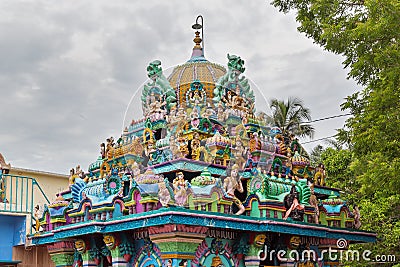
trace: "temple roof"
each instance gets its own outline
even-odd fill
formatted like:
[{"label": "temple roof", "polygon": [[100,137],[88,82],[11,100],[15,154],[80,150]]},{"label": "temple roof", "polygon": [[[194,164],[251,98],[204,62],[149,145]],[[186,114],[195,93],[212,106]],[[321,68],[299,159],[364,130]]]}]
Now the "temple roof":
[{"label": "temple roof", "polygon": [[309,224],[301,222],[287,221],[271,218],[257,218],[246,216],[239,217],[234,215],[222,214],[216,214],[211,212],[190,210],[173,207],[169,207],[149,212],[145,214],[134,214],[126,216],[123,219],[119,218],[114,218],[104,222],[94,220],[81,223],[77,225],[68,225],[62,226],[53,232],[32,238],[32,243],[36,245],[51,243],[59,239],[70,238],[82,235],[97,233],[112,233],[129,230],[142,229],[145,227],[160,226],[172,223],[181,224],[203,226],[241,231],[268,232],[272,232],[301,235],[305,235],[322,238],[334,238],[332,239],[344,238],[349,241],[362,242],[376,242],[376,234],[371,232],[353,229],[342,229],[323,225]]}]

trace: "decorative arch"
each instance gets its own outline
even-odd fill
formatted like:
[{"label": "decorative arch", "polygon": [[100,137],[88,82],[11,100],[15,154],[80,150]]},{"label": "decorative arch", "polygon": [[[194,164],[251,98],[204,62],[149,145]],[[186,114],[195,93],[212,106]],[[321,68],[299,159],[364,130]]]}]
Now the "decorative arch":
[{"label": "decorative arch", "polygon": [[185,94],[186,103],[186,107],[187,106],[191,108],[195,108],[196,104],[197,104],[199,108],[206,106],[207,100],[207,96],[206,92],[203,88],[203,84],[198,80],[194,80],[190,85],[190,89],[187,90]]},{"label": "decorative arch", "polygon": [[138,250],[137,255],[135,258],[134,262],[136,262],[135,267],[147,267],[152,264],[155,266],[162,266],[161,254],[159,248],[153,243],[149,240],[147,239],[143,239],[145,240],[141,241],[145,243],[141,245],[139,252]]},{"label": "decorative arch", "polygon": [[143,134],[143,142],[146,143],[150,141],[154,141],[154,136],[153,131],[149,128],[148,127],[144,129]]},{"label": "decorative arch", "polygon": [[121,197],[118,197],[112,201],[115,203],[113,203],[114,209],[113,214],[113,218],[119,217],[122,216],[125,208],[125,203],[119,198]]},{"label": "decorative arch", "polygon": [[192,267],[208,266],[212,266],[211,265],[213,258],[218,257],[221,259],[223,265],[226,266],[231,266],[238,267],[239,265],[239,261],[235,256],[232,248],[229,244],[229,243],[225,241],[225,245],[223,246],[222,251],[217,252],[215,251],[210,247],[208,245],[206,240],[202,240],[204,241],[199,245],[195,254],[195,258],[192,262]]},{"label": "decorative arch", "polygon": [[245,202],[249,203],[246,205],[246,208],[250,208],[250,212],[249,215],[253,217],[261,218],[260,201],[258,196],[256,195],[251,195],[251,197]]},{"label": "decorative arch", "polygon": [[[109,173],[110,169],[110,165],[105,161],[101,164],[100,169],[100,178],[103,178],[105,173],[107,173],[105,174]],[[104,169],[105,167],[105,171]]]}]

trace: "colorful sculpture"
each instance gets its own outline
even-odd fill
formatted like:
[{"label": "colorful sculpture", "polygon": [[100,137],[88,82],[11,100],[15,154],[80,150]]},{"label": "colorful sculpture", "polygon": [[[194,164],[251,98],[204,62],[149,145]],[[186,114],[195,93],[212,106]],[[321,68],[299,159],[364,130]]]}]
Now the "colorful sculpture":
[{"label": "colorful sculpture", "polygon": [[187,191],[188,185],[184,178],[184,174],[182,172],[178,172],[176,175],[176,177],[173,182],[175,198],[175,203],[179,206],[183,206],[186,204],[187,200]]},{"label": "colorful sculpture", "polygon": [[289,194],[285,197],[284,202],[285,202],[285,206],[287,210],[285,214],[284,219],[286,219],[289,217],[295,220],[299,221],[303,221],[304,217],[304,209],[305,209],[304,205],[300,204],[299,201],[299,194],[296,189],[295,185],[293,185]]},{"label": "colorful sculpture", "polygon": [[[70,186],[62,192],[54,203],[44,207],[42,216],[37,218],[35,235],[31,236],[33,245],[46,245],[57,266],[69,266],[73,257],[75,266],[193,266],[233,267],[253,266],[290,266],[274,257],[271,261],[262,252],[267,245],[270,250],[299,251],[312,242],[316,250],[335,243],[341,236],[352,242],[372,242],[376,239],[373,233],[356,230],[349,231],[345,229],[360,227],[359,213],[356,207],[351,213],[345,201],[339,199],[339,190],[324,187],[326,175],[323,166],[313,167],[306,152],[295,137],[284,139],[280,129],[265,122],[265,113],[256,114],[254,93],[245,75],[244,60],[238,56],[228,54],[228,69],[208,61],[204,56],[200,31],[196,31],[195,44],[191,60],[174,68],[168,79],[164,74],[159,60],[152,61],[147,68],[149,80],[143,87],[141,97],[143,117],[128,124],[116,143],[112,136],[101,144],[100,156],[90,165],[87,174],[78,167],[71,170]],[[202,16],[195,24],[194,29],[202,28]],[[6,181],[0,180],[2,191]],[[324,265],[322,261],[311,264]]]},{"label": "colorful sculpture", "polygon": [[236,164],[231,167],[230,173],[224,180],[224,189],[228,195],[232,198],[234,203],[238,207],[239,211],[237,211],[236,215],[238,215],[242,214],[245,210],[244,206],[243,205],[239,199],[235,196],[235,192],[236,190],[242,194],[244,190],[242,184],[239,174],[239,166]]}]

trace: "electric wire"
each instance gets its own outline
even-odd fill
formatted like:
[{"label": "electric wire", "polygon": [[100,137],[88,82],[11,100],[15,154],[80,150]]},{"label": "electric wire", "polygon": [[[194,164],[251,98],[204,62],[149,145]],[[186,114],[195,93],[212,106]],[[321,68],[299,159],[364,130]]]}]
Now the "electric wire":
[{"label": "electric wire", "polygon": [[[306,122],[308,123],[311,123],[321,121],[327,120],[335,118],[348,116],[353,115],[350,113],[345,113],[347,114],[343,114],[331,116],[318,119],[310,121]],[[336,137],[336,133],[335,135],[330,136],[317,139],[304,142],[301,143],[304,144],[316,142],[320,141],[325,140]]]},{"label": "electric wire", "polygon": [[304,142],[301,143],[303,144],[311,143],[315,142],[325,140],[336,137],[336,135],[331,135],[333,136],[325,137],[317,139]]},{"label": "electric wire", "polygon": [[340,117],[349,116],[352,114],[350,113],[346,113],[348,114],[343,114],[331,116],[323,118],[317,119],[316,120],[308,121],[308,123],[311,123],[321,121],[335,118]]}]

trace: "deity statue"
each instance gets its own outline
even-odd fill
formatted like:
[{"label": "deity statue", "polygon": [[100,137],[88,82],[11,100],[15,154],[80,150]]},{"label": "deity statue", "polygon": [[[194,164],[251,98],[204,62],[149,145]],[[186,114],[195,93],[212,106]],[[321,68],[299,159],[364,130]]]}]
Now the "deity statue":
[{"label": "deity statue", "polygon": [[259,138],[257,133],[255,131],[254,133],[250,133],[250,139],[249,143],[250,151],[251,152],[262,149],[261,148],[261,142]]},{"label": "deity statue", "polygon": [[199,160],[200,156],[200,137],[198,133],[195,133],[193,139],[192,139],[190,144],[191,148],[191,155],[192,159],[197,160]]},{"label": "deity statue", "polygon": [[155,97],[153,92],[152,92],[148,101],[148,107],[147,111],[145,115],[146,117],[150,117],[151,121],[155,121],[159,120],[164,119],[165,116],[167,111],[166,112],[165,107],[167,103],[161,96],[159,97]]},{"label": "deity statue", "polygon": [[284,155],[287,153],[287,149],[284,141],[284,137],[280,134],[279,133],[274,136],[274,141],[276,145],[277,149],[277,153]]},{"label": "deity statue", "polygon": [[288,158],[285,163],[285,177],[288,178],[292,171],[292,163],[291,159],[290,152],[288,152]]},{"label": "deity statue", "polygon": [[70,185],[74,184],[75,182],[75,178],[77,178],[77,176],[75,174],[75,169],[73,168],[71,169],[70,169],[69,184]]},{"label": "deity statue", "polygon": [[177,112],[176,114],[178,126],[176,132],[178,132],[183,131],[185,126],[187,122],[187,116],[186,112],[183,107],[179,107]]},{"label": "deity statue", "polygon": [[324,186],[325,185],[325,181],[326,173],[324,165],[321,163],[315,168],[314,181],[315,184]]},{"label": "deity statue", "polygon": [[219,102],[217,110],[217,115],[218,121],[223,122],[225,118],[225,110],[221,102]]},{"label": "deity statue", "polygon": [[282,218],[286,220],[289,217],[297,221],[303,221],[304,217],[305,206],[299,203],[299,194],[296,189],[296,185],[292,185],[292,187],[290,193],[285,196],[284,201],[286,212],[284,218]]},{"label": "deity statue", "polygon": [[146,104],[149,106],[157,101],[155,95],[154,91],[153,93],[152,91],[146,98]]},{"label": "deity statue", "polygon": [[314,223],[319,224],[319,213],[318,200],[314,193],[314,185],[311,185],[310,190],[311,188],[311,195],[309,200],[309,204],[313,207],[314,207],[314,213],[313,215]]},{"label": "deity statue", "polygon": [[192,128],[197,129],[199,125],[200,122],[199,117],[199,113],[197,109],[198,108],[193,108],[193,109],[190,115],[191,120],[191,124]]},{"label": "deity statue", "polygon": [[85,178],[85,174],[81,169],[80,165],[77,165],[75,169],[73,167],[70,171],[69,181],[69,185],[71,185],[75,183],[75,179],[78,178],[84,179]]},{"label": "deity statue", "polygon": [[77,165],[76,168],[75,175],[79,176],[81,179],[82,177],[84,174],[84,173],[81,169],[80,165]]},{"label": "deity statue", "polygon": [[241,168],[243,168],[246,162],[247,147],[246,149],[243,145],[243,143],[241,137],[238,135],[237,135],[235,144],[235,148],[233,151],[233,155],[235,158],[235,163]]},{"label": "deity statue", "polygon": [[189,153],[188,144],[187,139],[183,137],[179,137],[177,141],[178,142],[179,150],[179,157],[185,158]]},{"label": "deity statue", "polygon": [[37,234],[40,230],[39,214],[39,205],[36,205],[34,209],[34,213],[35,225],[35,230]]},{"label": "deity statue", "polygon": [[[239,166],[236,164],[231,167],[230,174],[224,179],[224,183],[223,186],[226,193],[231,197],[232,197],[235,204],[238,208],[239,209],[236,215],[238,215],[242,214],[245,210],[245,209],[241,201],[234,194],[236,190],[241,193],[245,192],[244,191],[240,178],[239,173]],[[229,172],[227,168],[227,173]]]},{"label": "deity statue", "polygon": [[[244,113],[243,112],[248,103],[254,102],[255,99],[254,94],[250,87],[249,82],[244,76],[240,77],[245,70],[244,61],[238,56],[228,54],[228,72],[224,75],[218,79],[217,85],[214,90],[214,94],[213,101],[216,106],[221,100],[225,103],[226,107],[232,109],[228,112],[236,115],[237,116],[243,117]],[[233,99],[234,94],[235,95],[241,98]],[[239,109],[234,109],[233,106],[239,107]],[[244,103],[238,103],[240,102],[244,101]]]},{"label": "deity statue", "polygon": [[143,86],[142,94],[141,98],[142,104],[142,108],[145,116],[150,117],[152,121],[159,120],[159,117],[163,118],[163,117],[171,108],[171,107],[176,105],[176,97],[175,92],[171,86],[167,78],[163,74],[161,66],[161,62],[158,60],[154,60],[156,61],[151,62],[147,68],[148,76],[151,80],[151,81]]},{"label": "deity statue", "polygon": [[104,159],[106,156],[106,152],[105,143],[101,143],[100,146],[101,150],[100,148],[100,154],[102,159]]},{"label": "deity statue", "polygon": [[170,192],[169,191],[167,187],[165,182],[160,182],[162,183],[158,183],[158,194],[159,200],[162,206],[164,207],[168,207],[168,204],[171,198]]},{"label": "deity statue", "polygon": [[202,92],[198,90],[194,90],[194,91],[190,93],[189,100],[190,105],[194,107],[202,107],[204,102],[204,96],[203,92]]},{"label": "deity statue", "polygon": [[106,138],[107,143],[106,148],[106,155],[108,159],[112,159],[114,156],[114,139],[115,138],[111,137],[107,139]]},{"label": "deity statue", "polygon": [[210,149],[206,146],[202,146],[204,145],[200,146],[198,150],[199,156],[200,157],[201,152],[203,156],[204,161],[203,159],[203,161],[208,163],[212,163],[214,159],[214,155],[211,153]]},{"label": "deity statue", "polygon": [[155,144],[153,139],[150,139],[147,143],[147,145],[145,151],[145,155],[149,157],[149,161],[152,161],[154,159],[153,156],[154,152],[156,151]]},{"label": "deity statue", "polygon": [[182,172],[178,172],[177,174],[176,172],[176,178],[173,180],[174,194],[175,201],[178,206],[183,206],[186,204],[187,198],[187,192],[188,184],[186,180],[184,179],[184,175]]},{"label": "deity statue", "polygon": [[232,108],[234,107],[234,101],[233,96],[234,98],[233,92],[231,90],[227,90],[225,94],[221,100],[224,102],[227,107]]},{"label": "deity statue", "polygon": [[169,127],[171,130],[173,126],[174,127],[178,121],[177,111],[176,106],[172,106],[170,110],[170,112],[168,116],[167,117],[167,121],[169,125]]},{"label": "deity statue", "polygon": [[[133,180],[137,181],[141,175],[141,164],[140,166],[137,162],[133,162],[133,164],[131,166],[132,172],[132,176]],[[131,186],[135,184],[133,183],[131,183]]]},{"label": "deity statue", "polygon": [[202,114],[203,119],[204,118],[208,118],[208,120],[211,116],[216,114],[216,113],[213,107],[210,106],[212,105],[208,104],[205,110]]}]

